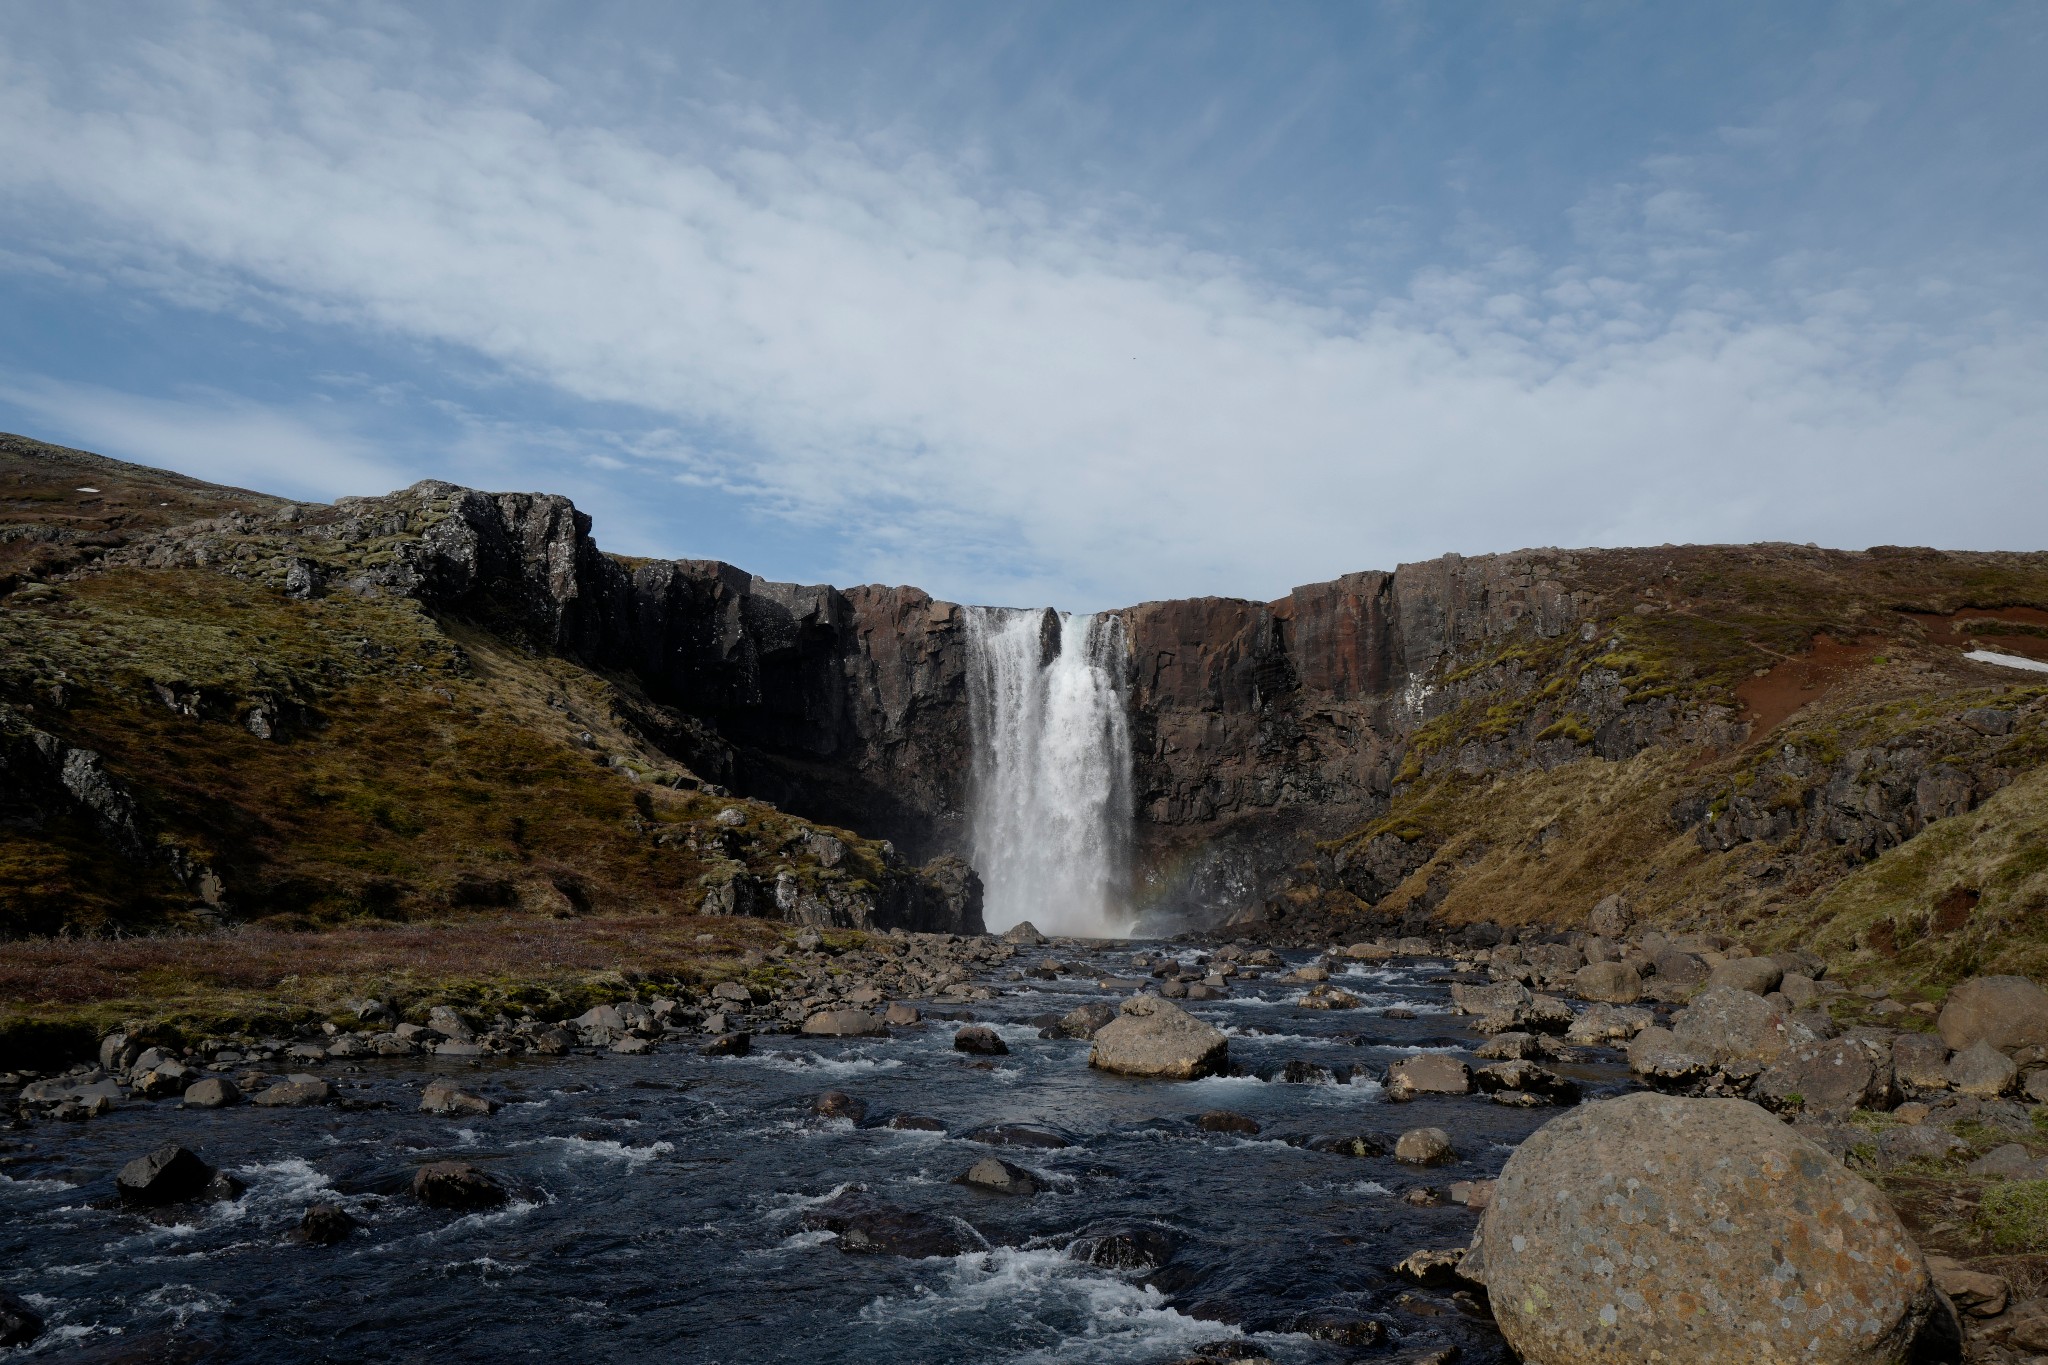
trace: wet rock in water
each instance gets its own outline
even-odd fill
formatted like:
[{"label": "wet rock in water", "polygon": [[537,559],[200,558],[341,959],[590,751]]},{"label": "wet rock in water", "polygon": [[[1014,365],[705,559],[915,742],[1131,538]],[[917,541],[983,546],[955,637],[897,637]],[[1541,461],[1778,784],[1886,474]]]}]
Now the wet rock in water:
[{"label": "wet rock in water", "polygon": [[1893,1070],[1898,1084],[1916,1091],[1942,1090],[1948,1088],[1947,1065],[1951,1049],[1938,1034],[1903,1033],[1893,1040],[1892,1051]]},{"label": "wet rock in water", "polygon": [[288,1234],[288,1239],[301,1244],[317,1246],[330,1246],[345,1240],[360,1226],[359,1222],[341,1206],[329,1203],[314,1205],[307,1210],[300,1224]]},{"label": "wet rock in water", "polygon": [[1753,1061],[1768,1065],[1776,1060],[1788,1046],[1820,1040],[1805,1022],[1750,991],[1715,986],[1700,992],[1674,1022],[1673,1033],[1679,1048],[1718,1065],[1741,1061]]},{"label": "wet rock in water", "polygon": [[424,1112],[447,1116],[485,1116],[495,1113],[497,1106],[494,1101],[463,1092],[452,1081],[436,1080],[427,1084],[422,1093],[420,1109]]},{"label": "wet rock in water", "polygon": [[1450,1184],[1448,1193],[1451,1201],[1475,1211],[1483,1211],[1491,1201],[1496,1182],[1492,1180],[1475,1181],[1455,1181]]},{"label": "wet rock in water", "polygon": [[1036,1194],[1040,1186],[1030,1172],[993,1156],[979,1160],[957,1179],[957,1183],[1005,1195],[1027,1196]]},{"label": "wet rock in water", "polygon": [[251,1103],[265,1107],[299,1107],[327,1103],[334,1097],[334,1089],[328,1082],[318,1079],[290,1079],[270,1086],[251,1097]]},{"label": "wet rock in water", "polygon": [[1309,1139],[1306,1144],[1310,1150],[1360,1159],[1370,1159],[1387,1155],[1388,1145],[1384,1139],[1374,1134],[1353,1134],[1340,1136],[1319,1136]]},{"label": "wet rock in water", "polygon": [[918,1009],[909,1005],[898,1003],[889,1005],[884,1015],[884,1024],[894,1027],[905,1027],[917,1025],[922,1022],[922,1015]]},{"label": "wet rock in water", "polygon": [[945,1132],[947,1126],[937,1118],[920,1114],[906,1113],[891,1116],[886,1122],[884,1126],[891,1129],[906,1131]]},{"label": "wet rock in water", "polygon": [[135,1158],[124,1165],[116,1176],[116,1185],[123,1203],[139,1207],[156,1207],[196,1198],[206,1193],[216,1174],[213,1168],[189,1150],[175,1143],[166,1143],[146,1155]]},{"label": "wet rock in water", "polygon": [[866,1117],[867,1107],[865,1102],[844,1092],[833,1090],[818,1095],[811,1102],[811,1112],[820,1117],[836,1119],[843,1118],[858,1123]]},{"label": "wet rock in water", "polygon": [[1316,986],[1307,991],[1299,1002],[1301,1008],[1318,1010],[1349,1010],[1357,1008],[1360,1002],[1358,997],[1337,987],[1325,984]]},{"label": "wet rock in water", "polygon": [[1512,982],[1487,985],[1455,983],[1450,987],[1454,1006],[1460,1014],[1483,1016],[1507,1014],[1528,1007],[1534,998],[1527,987]]},{"label": "wet rock in water", "polygon": [[1416,1094],[1464,1095],[1471,1091],[1471,1073],[1469,1067],[1458,1059],[1441,1054],[1420,1054],[1389,1067],[1386,1084],[1389,1097],[1398,1101],[1412,1098]]},{"label": "wet rock in water", "polygon": [[1308,1310],[1295,1316],[1288,1327],[1292,1332],[1350,1348],[1369,1348],[1384,1344],[1388,1335],[1385,1325],[1377,1320],[1357,1316],[1341,1308],[1326,1307]]},{"label": "wet rock in water", "polygon": [[1531,1061],[1518,1060],[1490,1064],[1477,1069],[1472,1076],[1479,1090],[1495,1095],[1498,1100],[1502,1093],[1519,1093],[1545,1097],[1567,1103],[1576,1101],[1579,1087],[1573,1082]]},{"label": "wet rock in water", "polygon": [[887,1036],[887,1026],[881,1017],[862,1010],[842,1009],[815,1013],[805,1019],[802,1030],[805,1035],[836,1037],[860,1037]]},{"label": "wet rock in water", "polygon": [[1049,940],[1028,920],[1024,920],[1004,932],[1001,936],[1003,942],[1023,946],[1041,946]]},{"label": "wet rock in water", "polygon": [[985,1126],[960,1134],[961,1139],[991,1146],[1032,1148],[1053,1150],[1074,1146],[1073,1138],[1054,1129],[1040,1125],[1023,1123],[1010,1123]]},{"label": "wet rock in water", "polygon": [[1330,1068],[1304,1059],[1289,1059],[1274,1079],[1287,1084],[1329,1084],[1334,1082],[1336,1077]]},{"label": "wet rock in water", "polygon": [[1461,1281],[1460,1271],[1468,1253],[1466,1248],[1435,1250],[1424,1249],[1412,1252],[1390,1268],[1397,1276],[1425,1287],[1449,1287]]},{"label": "wet rock in water", "polygon": [[44,1330],[45,1322],[32,1306],[12,1294],[0,1290],[0,1348],[25,1345],[35,1340]]},{"label": "wet rock in water", "polygon": [[1942,1307],[1917,1248],[1881,1194],[1764,1110],[1747,1102],[1641,1093],[1580,1108],[1537,1131],[1508,1159],[1462,1272],[1486,1285],[1500,1331],[1531,1365],[1668,1360],[1713,1365],[1895,1365]]},{"label": "wet rock in water", "polygon": [[1395,1159],[1405,1164],[1428,1167],[1446,1164],[1457,1160],[1457,1153],[1448,1134],[1441,1128],[1429,1127],[1410,1130],[1401,1135],[1395,1144]]},{"label": "wet rock in water", "polygon": [[498,1207],[507,1202],[507,1192],[494,1178],[471,1163],[456,1161],[430,1163],[417,1169],[411,1183],[411,1192],[419,1202],[429,1207],[457,1211],[471,1211]]},{"label": "wet rock in water", "polygon": [[2001,1050],[2048,1045],[2048,991],[2026,978],[2013,975],[1968,978],[1948,993],[1939,1017],[1938,1030],[1949,1047],[1960,1052],[1981,1041]]},{"label": "wet rock in water", "polygon": [[1610,1004],[1632,1005],[1642,996],[1642,979],[1634,967],[1621,962],[1594,962],[1577,970],[1573,978],[1573,989],[1582,999]]},{"label": "wet rock in water", "polygon": [[1752,1093],[1762,1102],[1777,1108],[1797,1108],[1805,1113],[1843,1117],[1860,1107],[1884,1108],[1891,1095],[1890,1075],[1869,1047],[1854,1039],[1838,1039],[1804,1044],[1787,1049],[1759,1078]]},{"label": "wet rock in water", "polygon": [[842,1253],[892,1255],[910,1258],[957,1256],[970,1248],[960,1229],[952,1220],[883,1203],[856,1191],[850,1191],[805,1212],[801,1223],[808,1230],[836,1233]]},{"label": "wet rock in water", "polygon": [[651,1040],[636,1036],[627,1036],[611,1044],[609,1048],[610,1052],[623,1055],[643,1055],[654,1050],[654,1044]]},{"label": "wet rock in water", "polygon": [[185,1088],[182,1097],[184,1107],[206,1109],[227,1107],[241,1101],[242,1094],[232,1081],[224,1077],[206,1077]]},{"label": "wet rock in water", "polygon": [[699,1054],[708,1057],[733,1057],[744,1056],[750,1053],[753,1035],[746,1031],[721,1032],[698,1047]]},{"label": "wet rock in water", "polygon": [[1135,996],[1122,1003],[1119,1017],[1102,1026],[1094,1036],[1089,1066],[1119,1074],[1162,1079],[1195,1079],[1221,1072],[1228,1064],[1227,1038],[1221,1031],[1196,1018],[1171,1002],[1154,996]]},{"label": "wet rock in water", "polygon": [[1474,1054],[1482,1059],[1501,1060],[1532,1060],[1543,1055],[1537,1035],[1511,1031],[1494,1035],[1474,1050]]},{"label": "wet rock in water", "polygon": [[1117,1017],[1118,1010],[1108,1002],[1092,1001],[1076,1007],[1061,1018],[1055,1028],[1061,1036],[1078,1039],[1092,1039],[1099,1030]]},{"label": "wet rock in water", "polygon": [[1260,1124],[1246,1115],[1226,1110],[1215,1110],[1202,1113],[1194,1119],[1194,1125],[1201,1131],[1247,1135],[1256,1135],[1262,1131]]},{"label": "wet rock in water", "polygon": [[956,1031],[952,1045],[954,1050],[975,1055],[992,1056],[1007,1055],[1009,1050],[1003,1039],[992,1029],[983,1025],[972,1025]]},{"label": "wet rock in water", "polygon": [[1761,957],[1728,958],[1712,968],[1705,979],[1705,990],[1725,988],[1746,991],[1762,997],[1778,989],[1784,977],[1783,966],[1773,959]]},{"label": "wet rock in water", "polygon": [[1980,1098],[1995,1098],[2013,1089],[2018,1073],[2013,1062],[1986,1040],[1981,1039],[1953,1055],[1947,1064],[1945,1075],[1951,1087],[1964,1094]]},{"label": "wet rock in water", "polygon": [[1092,1226],[1084,1231],[1069,1248],[1070,1258],[1103,1268],[1122,1271],[1157,1270],[1167,1265],[1178,1253],[1182,1245],[1180,1236],[1166,1228],[1151,1224],[1113,1224]]}]

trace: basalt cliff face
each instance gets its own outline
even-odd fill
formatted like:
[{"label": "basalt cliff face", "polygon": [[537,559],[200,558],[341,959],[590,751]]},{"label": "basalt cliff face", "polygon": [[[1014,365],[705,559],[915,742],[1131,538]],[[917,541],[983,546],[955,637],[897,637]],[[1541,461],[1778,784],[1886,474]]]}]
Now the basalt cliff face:
[{"label": "basalt cliff face", "polygon": [[[1603,895],[1624,894],[1640,914],[1756,930],[1765,919],[1805,934],[1822,912],[1863,951],[1978,961],[2044,898],[2037,867],[1975,865],[1949,849],[1905,897],[1865,894],[1928,829],[1973,811],[2023,845],[2047,746],[2041,674],[1967,657],[1983,646],[2012,658],[2048,658],[2048,556],[1775,545],[1458,556],[1306,586],[1273,603],[1198,598],[1124,608],[1140,901],[1181,918],[1314,936],[1401,919],[1571,922]],[[28,644],[34,599],[107,593],[118,583],[231,581],[269,608],[413,612],[458,674],[484,653],[583,669],[608,733],[592,738],[591,703],[545,702],[576,742],[616,747],[623,764],[660,767],[669,790],[730,789],[795,817],[890,842],[906,865],[965,851],[971,781],[966,614],[913,588],[779,585],[713,561],[636,562],[602,552],[584,515],[558,496],[481,493],[436,483],[332,506],[291,504],[10,438],[0,450],[17,491],[0,534],[0,586]],[[312,733],[334,712],[337,683],[314,669],[229,684],[174,659],[127,691],[255,732]],[[0,677],[18,721],[100,752],[66,696],[106,685],[46,663]],[[705,870],[683,894],[781,910],[797,893],[762,866]],[[377,642],[371,630],[351,670],[387,673],[434,642]],[[130,487],[119,515],[95,514],[67,485]]]}]

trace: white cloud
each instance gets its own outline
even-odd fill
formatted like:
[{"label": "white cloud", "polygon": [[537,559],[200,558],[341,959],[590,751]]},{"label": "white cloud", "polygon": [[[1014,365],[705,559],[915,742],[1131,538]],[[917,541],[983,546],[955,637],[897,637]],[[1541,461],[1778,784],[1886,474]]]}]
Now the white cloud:
[{"label": "white cloud", "polygon": [[[1400,293],[1338,307],[1283,291],[1248,266],[1055,200],[994,190],[926,156],[877,154],[785,115],[706,105],[698,126],[652,130],[565,120],[563,92],[530,70],[429,61],[389,33],[259,37],[206,24],[104,58],[88,87],[25,55],[0,59],[0,194],[23,208],[11,231],[78,218],[92,229],[23,248],[38,259],[71,257],[190,306],[288,313],[476,352],[519,379],[647,411],[651,423],[727,433],[718,450],[652,438],[629,453],[802,525],[850,527],[854,576],[915,581],[953,595],[1091,606],[1193,592],[1275,593],[1294,583],[1456,549],[1720,539],[2036,544],[2045,510],[2035,475],[2048,420],[2041,330],[2014,324],[1967,344],[1860,316],[1833,282],[1814,282],[1812,307],[1760,296],[1712,273],[1730,240],[1677,159],[1591,197],[1578,216],[1586,258],[1543,264],[1524,247],[1492,245],[1488,265],[1439,264]],[[112,403],[126,447],[176,462],[207,444],[147,430],[150,408]]]}]

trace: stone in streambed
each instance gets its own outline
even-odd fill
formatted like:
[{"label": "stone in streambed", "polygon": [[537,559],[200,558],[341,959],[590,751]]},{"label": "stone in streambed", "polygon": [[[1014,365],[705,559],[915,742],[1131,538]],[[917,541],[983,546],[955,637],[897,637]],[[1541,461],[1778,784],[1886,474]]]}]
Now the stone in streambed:
[{"label": "stone in streambed", "polygon": [[805,1212],[802,1221],[805,1229],[836,1233],[840,1250],[849,1254],[875,1254],[917,1258],[958,1256],[968,1248],[957,1223],[931,1214],[902,1209],[850,1191]]},{"label": "stone in streambed", "polygon": [[1247,1116],[1233,1111],[1217,1110],[1204,1112],[1194,1120],[1195,1126],[1202,1131],[1248,1135],[1256,1135],[1262,1131],[1258,1123]]},{"label": "stone in streambed", "polygon": [[182,1104],[188,1108],[210,1109],[226,1107],[241,1102],[242,1092],[226,1077],[206,1077],[187,1087],[182,1094]]},{"label": "stone in streambed", "polygon": [[1410,1099],[1417,1094],[1464,1095],[1471,1091],[1471,1073],[1469,1067],[1458,1059],[1441,1054],[1421,1054],[1395,1064],[1389,1068],[1386,1086],[1389,1097],[1397,1101]]},{"label": "stone in streambed", "polygon": [[1039,1186],[1030,1172],[993,1156],[979,1160],[957,1179],[957,1183],[1001,1194],[1027,1196],[1037,1193]]},{"label": "stone in streambed", "polygon": [[1171,1002],[1157,997],[1138,995],[1123,1002],[1118,1016],[1095,1033],[1088,1065],[1118,1074],[1163,1079],[1196,1079],[1221,1072],[1228,1064],[1227,1036]]},{"label": "stone in streambed", "polygon": [[944,1132],[947,1126],[937,1118],[920,1114],[907,1113],[892,1115],[883,1126],[887,1128],[904,1131]]},{"label": "stone in streambed", "polygon": [[507,1193],[495,1179],[474,1165],[466,1162],[451,1161],[428,1164],[416,1170],[410,1190],[419,1202],[430,1207],[448,1210],[469,1211],[499,1207],[507,1201]]},{"label": "stone in streambed", "polygon": [[1508,1159],[1462,1272],[1486,1285],[1497,1324],[1529,1365],[1617,1365],[1654,1360],[1724,1365],[1896,1365],[1929,1322],[1944,1312],[1918,1250],[1882,1195],[1764,1110],[1744,1101],[1638,1094],[1582,1107],[1537,1131]]},{"label": "stone in streambed", "polygon": [[117,1189],[124,1203],[140,1207],[156,1207],[191,1199],[206,1193],[216,1174],[214,1169],[189,1150],[175,1143],[167,1143],[126,1163],[116,1176]]},{"label": "stone in streambed", "polygon": [[1429,1127],[1410,1130],[1402,1134],[1395,1145],[1395,1159],[1405,1164],[1429,1167],[1446,1164],[1457,1159],[1457,1154],[1448,1134],[1441,1128]]},{"label": "stone in streambed", "polygon": [[732,1057],[745,1056],[750,1052],[753,1034],[743,1031],[721,1033],[699,1046],[699,1054],[708,1057]]},{"label": "stone in streambed", "polygon": [[1025,1123],[1010,1123],[985,1126],[960,1134],[961,1139],[991,1146],[1033,1148],[1055,1150],[1074,1146],[1073,1140],[1067,1135],[1045,1126]]},{"label": "stone in streambed", "polygon": [[866,1117],[867,1107],[865,1102],[840,1091],[826,1091],[814,1098],[811,1104],[812,1113],[823,1118],[845,1118],[857,1124]]},{"label": "stone in streambed", "polygon": [[896,1027],[905,1027],[919,1025],[922,1021],[922,1015],[918,1009],[909,1005],[898,1003],[888,1006],[884,1016],[885,1025]]},{"label": "stone in streambed", "polygon": [[1100,1029],[1118,1017],[1118,1010],[1106,1001],[1091,1001],[1076,1007],[1060,1019],[1053,1029],[1061,1036],[1078,1039],[1092,1039]]},{"label": "stone in streambed", "polygon": [[308,1209],[297,1227],[287,1234],[287,1239],[300,1244],[315,1246],[331,1246],[345,1240],[360,1226],[359,1222],[343,1208],[334,1204],[317,1204]]},{"label": "stone in streambed", "polygon": [[846,1009],[824,1011],[808,1016],[801,1029],[805,1035],[836,1037],[863,1037],[886,1036],[888,1027],[880,1017],[862,1010]]},{"label": "stone in streambed", "polygon": [[40,1336],[45,1326],[43,1318],[25,1301],[9,1293],[0,1292],[0,1348],[26,1345]]},{"label": "stone in streambed", "polygon": [[305,1079],[289,1079],[272,1085],[251,1097],[251,1104],[264,1107],[300,1107],[326,1103],[334,1097],[333,1087],[325,1080],[309,1078]]},{"label": "stone in streambed", "polygon": [[1009,1050],[1001,1037],[992,1029],[983,1025],[972,1025],[956,1031],[952,1045],[954,1050],[974,1055],[994,1056],[1007,1055]]},{"label": "stone in streambed", "polygon": [[497,1107],[494,1101],[466,1093],[448,1080],[436,1080],[428,1084],[423,1091],[420,1109],[424,1112],[448,1116],[486,1116],[494,1113]]},{"label": "stone in streambed", "polygon": [[1073,1259],[1102,1268],[1123,1271],[1162,1269],[1176,1256],[1182,1244],[1180,1236],[1168,1229],[1150,1224],[1106,1224],[1086,1228],[1069,1247],[1069,1254]]}]

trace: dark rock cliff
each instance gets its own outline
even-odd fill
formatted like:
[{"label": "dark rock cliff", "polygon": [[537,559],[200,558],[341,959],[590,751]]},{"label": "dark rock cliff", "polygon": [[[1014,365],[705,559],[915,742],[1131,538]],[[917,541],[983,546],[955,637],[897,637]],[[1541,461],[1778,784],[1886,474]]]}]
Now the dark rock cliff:
[{"label": "dark rock cliff", "polygon": [[[1936,741],[1849,743],[1838,753],[1743,757],[1745,742],[1778,724],[1739,700],[1752,679],[1812,651],[1817,639],[1888,641],[1897,658],[1871,698],[1982,686],[1961,660],[1958,608],[2037,601],[2048,581],[2044,557],[1753,545],[1457,556],[1305,586],[1272,603],[1203,597],[1124,608],[1140,902],[1207,919],[1265,913],[1281,901],[1410,916],[1460,904],[1456,887],[1482,858],[1514,865],[1495,880],[1547,914],[1544,849],[1574,822],[1547,814],[1511,842],[1481,828],[1474,793],[1595,759],[1618,765],[1648,751],[1684,756],[1630,812],[1645,857],[1653,838],[1681,837],[1709,856],[1797,836],[1866,858],[2000,789],[2009,760],[1958,763]],[[291,596],[394,595],[623,680],[621,720],[702,780],[895,844],[916,861],[966,851],[971,772],[966,613],[913,588],[802,586],[769,582],[717,561],[632,561],[601,552],[585,516],[559,496],[482,493],[430,481],[395,494],[323,507],[238,501],[226,515],[142,532],[93,552],[104,565],[204,566],[269,583]],[[1573,875],[1556,883],[1561,903],[1613,878],[1591,821]],[[2017,617],[1997,629],[2048,631]],[[1873,643],[1848,652],[1885,663]]]}]

